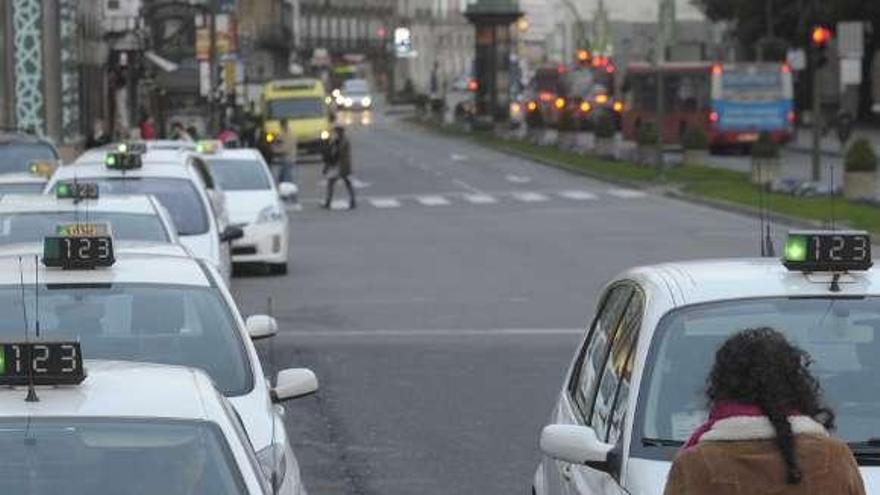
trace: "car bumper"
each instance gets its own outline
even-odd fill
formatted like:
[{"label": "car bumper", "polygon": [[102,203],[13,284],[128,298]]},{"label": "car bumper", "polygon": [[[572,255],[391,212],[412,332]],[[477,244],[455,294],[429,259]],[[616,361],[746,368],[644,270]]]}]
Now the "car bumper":
[{"label": "car bumper", "polygon": [[286,263],[288,259],[288,246],[289,240],[288,227],[286,221],[257,224],[250,224],[242,226],[244,233],[243,237],[233,242],[232,247],[232,262],[237,263]]},{"label": "car bumper", "polygon": [[[760,131],[734,131],[710,130],[709,135],[710,143],[714,145],[726,146],[733,145],[751,144],[757,141],[760,135]],[[772,141],[778,144],[784,144],[789,142],[792,138],[793,132],[789,130],[776,130],[768,132]]]}]

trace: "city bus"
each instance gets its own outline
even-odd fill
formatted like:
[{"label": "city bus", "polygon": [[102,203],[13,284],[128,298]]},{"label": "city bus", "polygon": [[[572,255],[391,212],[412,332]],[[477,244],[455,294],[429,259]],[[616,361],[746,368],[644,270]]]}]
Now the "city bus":
[{"label": "city bus", "polygon": [[[795,117],[791,68],[785,63],[744,63],[716,64],[705,62],[687,63],[669,63],[661,65],[664,90],[664,120],[658,127],[662,130],[663,139],[666,144],[679,144],[687,128],[700,128],[706,132],[711,148],[736,147],[746,148],[757,140],[759,133],[766,131],[776,143],[786,143],[793,137]],[[641,124],[648,122],[657,123],[657,67],[647,63],[633,63],[628,67],[623,89],[624,97],[623,134],[626,140],[635,140]]]}]

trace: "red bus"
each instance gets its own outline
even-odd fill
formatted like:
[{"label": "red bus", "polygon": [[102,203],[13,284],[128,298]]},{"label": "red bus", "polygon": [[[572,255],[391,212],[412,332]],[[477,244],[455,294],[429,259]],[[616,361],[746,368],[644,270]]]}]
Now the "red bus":
[{"label": "red bus", "polygon": [[[712,148],[727,146],[747,146],[756,141],[760,132],[767,131],[775,142],[783,143],[791,140],[795,118],[791,71],[786,63],[752,63],[714,64],[709,62],[663,63],[659,68],[663,75],[664,95],[664,120],[658,124],[664,143],[678,144],[689,126],[705,130]],[[634,140],[642,123],[650,122],[657,123],[657,82],[658,66],[646,63],[633,63],[628,68],[623,88],[624,96],[623,134],[625,139]]]}]

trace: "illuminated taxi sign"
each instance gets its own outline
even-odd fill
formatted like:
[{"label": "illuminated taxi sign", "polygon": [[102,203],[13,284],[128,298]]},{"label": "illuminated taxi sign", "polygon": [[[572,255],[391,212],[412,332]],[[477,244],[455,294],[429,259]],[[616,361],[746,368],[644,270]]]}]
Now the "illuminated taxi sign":
[{"label": "illuminated taxi sign", "polygon": [[59,225],[56,229],[56,235],[44,238],[43,264],[48,267],[57,267],[65,269],[91,269],[112,266],[115,261],[110,226],[105,223],[74,223]]},{"label": "illuminated taxi sign", "polygon": [[130,153],[112,152],[106,155],[105,160],[105,165],[108,169],[117,170],[127,170],[138,169],[142,167],[141,154]]},{"label": "illuminated taxi sign", "polygon": [[115,150],[119,153],[144,154],[147,150],[146,143],[138,141],[133,141],[127,142],[118,143]]},{"label": "illuminated taxi sign", "polygon": [[786,241],[783,256],[783,264],[790,270],[809,272],[829,272],[862,271],[869,269],[872,265],[871,250],[871,239],[869,233],[862,231],[791,231]]},{"label": "illuminated taxi sign", "polygon": [[40,177],[49,178],[53,174],[57,167],[57,162],[50,160],[31,160],[28,165],[28,171],[33,175]]},{"label": "illuminated taxi sign", "polygon": [[34,342],[0,343],[0,385],[7,386],[24,386],[30,383],[34,385],[75,385],[81,383],[85,378],[81,349],[79,342],[49,342],[39,341]]},{"label": "illuminated taxi sign", "polygon": [[72,199],[76,201],[86,199],[99,199],[99,188],[96,183],[80,182],[60,182],[56,187],[56,199]]},{"label": "illuminated taxi sign", "polygon": [[223,146],[221,141],[217,140],[202,140],[197,143],[196,148],[197,152],[203,154],[213,154],[218,152]]}]

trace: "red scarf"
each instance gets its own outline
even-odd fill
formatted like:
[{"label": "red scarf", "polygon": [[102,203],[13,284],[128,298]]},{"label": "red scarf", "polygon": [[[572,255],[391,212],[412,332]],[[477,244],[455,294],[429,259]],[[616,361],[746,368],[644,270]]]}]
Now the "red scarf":
[{"label": "red scarf", "polygon": [[766,416],[763,410],[758,406],[754,404],[731,401],[717,401],[711,408],[708,420],[701,425],[694,431],[685,444],[683,448],[686,449],[695,446],[703,435],[710,430],[717,421],[738,416],[755,417]]}]

